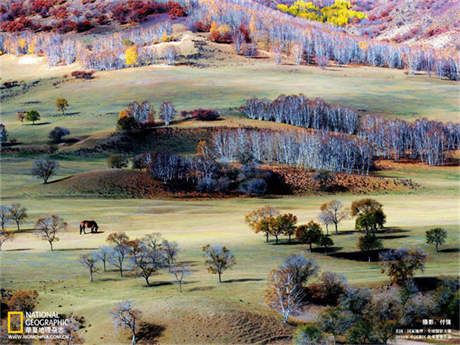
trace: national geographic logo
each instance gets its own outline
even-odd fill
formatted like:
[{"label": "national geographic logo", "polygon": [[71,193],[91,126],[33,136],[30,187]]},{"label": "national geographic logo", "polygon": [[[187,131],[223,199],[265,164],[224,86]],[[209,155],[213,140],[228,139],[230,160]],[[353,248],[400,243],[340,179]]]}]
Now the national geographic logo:
[{"label": "national geographic logo", "polygon": [[8,333],[11,334],[22,334],[23,332],[23,323],[24,317],[23,312],[8,312],[7,320],[8,324]]}]

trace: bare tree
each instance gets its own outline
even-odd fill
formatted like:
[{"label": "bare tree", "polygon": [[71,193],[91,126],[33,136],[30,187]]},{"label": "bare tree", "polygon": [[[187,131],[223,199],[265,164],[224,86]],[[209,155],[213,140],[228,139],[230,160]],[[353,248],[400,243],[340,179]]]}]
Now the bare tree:
[{"label": "bare tree", "polygon": [[177,51],[174,46],[169,46],[165,48],[164,53],[164,58],[167,62],[168,65],[173,65],[176,63],[177,59]]},{"label": "bare tree", "polygon": [[212,246],[209,244],[202,248],[205,258],[205,264],[210,272],[214,274],[218,274],[218,279],[220,284],[222,282],[221,277],[223,271],[230,268],[236,264],[234,255],[231,252],[231,251],[224,246],[218,244]]},{"label": "bare tree", "polygon": [[163,102],[160,107],[160,117],[164,122],[167,127],[170,123],[174,118],[177,112],[174,106],[171,102],[167,101],[163,101]]},{"label": "bare tree", "polygon": [[1,226],[2,230],[5,230],[5,226],[11,219],[10,208],[11,207],[2,205],[1,207],[0,205],[0,216]]},{"label": "bare tree", "polygon": [[44,183],[44,184],[48,183],[48,179],[55,174],[58,167],[58,162],[56,161],[40,159],[39,160],[35,160],[33,164],[32,174],[37,177],[43,179]]},{"label": "bare tree", "polygon": [[81,264],[87,268],[88,268],[90,277],[90,281],[93,282],[93,273],[97,272],[98,269],[96,265],[98,259],[95,254],[96,253],[90,253],[92,254],[87,254],[81,255],[79,260]]},{"label": "bare tree", "polygon": [[326,214],[328,219],[335,225],[335,229],[337,235],[338,232],[338,224],[347,217],[347,213],[343,210],[343,205],[341,201],[337,200],[333,200],[320,206],[321,212]]},{"label": "bare tree", "polygon": [[161,246],[166,256],[167,262],[170,270],[174,265],[179,251],[179,250],[177,242],[170,242],[166,240],[163,240]]},{"label": "bare tree", "polygon": [[148,234],[143,237],[141,241],[147,246],[155,250],[159,247],[161,246],[162,237],[161,233],[155,232],[157,233],[154,233]]},{"label": "bare tree", "polygon": [[182,292],[182,287],[183,281],[185,277],[192,274],[192,272],[189,266],[185,265],[175,265],[170,268],[170,273],[174,275],[175,279],[175,282],[179,284],[179,291]]},{"label": "bare tree", "polygon": [[95,250],[94,256],[103,263],[103,271],[106,272],[106,264],[111,254],[112,248],[108,246],[101,246],[96,252]]},{"label": "bare tree", "polygon": [[150,286],[149,278],[159,270],[167,266],[167,260],[166,255],[164,251],[161,246],[157,246],[155,249],[151,248],[140,241],[138,247],[130,253],[130,258],[133,264],[137,271],[138,275],[144,278],[146,282],[147,286]]},{"label": "bare tree", "polygon": [[120,327],[129,329],[132,336],[131,340],[131,344],[134,345],[137,343],[136,333],[137,327],[140,322],[141,315],[142,315],[141,311],[133,307],[131,301],[123,301],[118,304],[111,312],[112,318],[116,328]]},{"label": "bare tree", "polygon": [[302,290],[296,282],[295,274],[289,270],[279,271],[281,270],[273,270],[270,275],[269,288],[265,298],[267,305],[274,310],[282,314],[284,322],[287,323],[290,316],[298,311],[301,307],[304,295]]},{"label": "bare tree", "polygon": [[55,215],[51,215],[46,217],[40,218],[35,225],[36,233],[39,236],[44,240],[48,241],[50,247],[53,252],[53,242],[59,241],[57,234],[58,232],[66,230],[67,226],[67,223],[63,221],[60,217]]},{"label": "bare tree", "polygon": [[22,224],[27,217],[27,211],[25,207],[20,207],[22,206],[18,203],[13,203],[10,208],[10,218],[16,222],[17,228],[19,232],[20,230],[20,224]]}]

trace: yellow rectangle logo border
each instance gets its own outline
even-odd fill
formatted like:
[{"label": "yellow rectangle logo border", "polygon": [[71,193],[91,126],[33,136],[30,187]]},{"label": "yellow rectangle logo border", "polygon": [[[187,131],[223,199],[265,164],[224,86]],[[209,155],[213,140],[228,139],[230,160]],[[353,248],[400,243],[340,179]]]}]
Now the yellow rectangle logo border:
[{"label": "yellow rectangle logo border", "polygon": [[[11,334],[22,334],[23,332],[23,321],[24,317],[23,312],[8,312],[8,319],[7,317],[8,325],[8,333]],[[20,315],[20,329],[17,331],[12,331],[11,328],[11,315]]]}]

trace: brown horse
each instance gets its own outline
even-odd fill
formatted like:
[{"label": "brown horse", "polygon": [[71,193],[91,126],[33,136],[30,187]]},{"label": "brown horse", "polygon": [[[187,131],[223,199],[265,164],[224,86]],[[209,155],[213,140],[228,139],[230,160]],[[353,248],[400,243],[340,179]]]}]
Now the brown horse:
[{"label": "brown horse", "polygon": [[86,228],[89,228],[91,231],[91,233],[97,233],[98,229],[98,227],[97,223],[93,220],[83,220],[80,224],[80,236],[82,233],[86,234]]}]

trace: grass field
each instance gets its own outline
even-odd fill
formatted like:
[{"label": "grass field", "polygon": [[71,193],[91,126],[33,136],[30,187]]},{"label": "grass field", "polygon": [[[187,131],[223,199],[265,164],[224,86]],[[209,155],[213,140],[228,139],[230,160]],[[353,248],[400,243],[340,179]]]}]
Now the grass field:
[{"label": "grass field", "polygon": [[[338,195],[312,194],[274,198],[254,198],[186,200],[178,199],[150,200],[96,198],[94,194],[75,197],[60,189],[51,197],[47,196],[54,184],[43,185],[29,173],[36,155],[7,155],[1,156],[1,196],[3,205],[18,201],[28,209],[29,218],[14,241],[6,243],[0,253],[1,286],[6,288],[36,289],[40,294],[40,303],[36,310],[66,312],[85,316],[88,326],[81,332],[88,344],[122,344],[127,342],[128,336],[114,332],[108,311],[119,301],[131,298],[143,312],[145,321],[159,326],[144,343],[190,344],[195,343],[271,343],[292,333],[262,302],[268,273],[279,265],[286,256],[306,249],[300,244],[265,244],[263,236],[251,233],[244,221],[244,214],[267,204],[297,215],[301,224],[317,218],[321,204],[332,199],[341,199],[346,207],[363,196],[346,193]],[[164,98],[173,101],[178,110],[202,107],[220,109],[226,116],[225,124],[238,125],[249,120],[238,118],[236,108],[250,96],[275,97],[280,94],[300,93],[391,117],[410,119],[421,117],[446,121],[457,121],[458,101],[458,85],[424,76],[409,76],[395,70],[351,67],[322,70],[312,67],[276,66],[263,62],[203,69],[186,67],[153,67],[112,72],[98,72],[92,81],[67,81],[56,88],[51,84],[70,71],[68,67],[47,70],[40,64],[21,68],[14,58],[1,56],[0,80],[44,78],[41,83],[24,94],[2,103],[2,119],[12,137],[26,143],[46,143],[49,130],[58,125],[69,128],[73,136],[97,138],[112,132],[119,111],[130,101],[148,99],[158,105]],[[457,275],[460,257],[459,194],[460,172],[458,167],[430,167],[420,164],[392,163],[377,175],[412,179],[422,187],[414,191],[371,195],[384,205],[389,231],[381,235],[386,249],[403,246],[423,248],[429,255],[425,271],[418,276]],[[78,256],[102,246],[108,234],[122,230],[132,238],[159,231],[164,238],[178,242],[181,249],[179,260],[189,263],[194,272],[180,294],[177,287],[169,284],[173,277],[164,271],[152,279],[156,286],[146,288],[143,280],[130,274],[121,279],[116,271],[96,274],[94,283],[90,283],[87,272],[78,262]],[[374,286],[386,281],[379,264],[339,259],[315,251],[311,254],[323,269],[345,274],[350,284]],[[229,247],[236,256],[237,265],[223,275],[226,283],[220,284],[204,267],[201,247],[208,243],[221,243]],[[56,213],[69,223],[69,228],[55,245],[56,250],[51,253],[47,242],[38,239],[31,231],[38,217]],[[60,165],[59,173],[52,181],[76,174],[106,168],[105,159],[57,155]],[[337,252],[355,252],[359,234],[353,231],[353,219],[347,219],[340,227],[341,234],[333,236]],[[438,255],[425,242],[425,231],[439,225],[448,231],[448,240]],[[18,123],[15,112],[33,108],[40,110],[43,124],[34,126]],[[80,236],[77,227],[82,219],[96,219],[103,233]],[[71,105],[68,116],[57,115],[54,102],[57,97],[66,97]],[[186,122],[178,126],[202,126],[195,122]]]},{"label": "grass field", "polygon": [[[330,102],[337,102],[367,112],[379,114],[392,118],[396,117],[411,119],[423,117],[446,121],[457,121],[459,88],[456,83],[420,75],[405,75],[403,71],[373,68],[351,67],[320,69],[315,67],[286,65],[276,66],[269,62],[248,62],[237,65],[228,64],[218,68],[164,67],[148,67],[110,72],[97,72],[95,80],[85,81],[69,80],[55,87],[51,84],[69,73],[69,67],[57,67],[49,71],[49,79],[42,71],[44,62],[40,60],[33,68],[17,64],[17,61],[8,56],[0,56],[2,67],[1,80],[35,80],[41,77],[42,82],[24,94],[5,101],[2,105],[2,118],[12,136],[24,142],[44,142],[49,131],[55,126],[63,126],[70,129],[72,135],[86,135],[100,131],[112,130],[119,112],[131,101],[148,99],[158,108],[162,100],[171,100],[178,110],[191,109],[200,107],[218,109],[227,115],[229,108],[238,107],[248,98],[253,96],[274,98],[281,94],[294,94],[303,93],[309,97],[321,97]],[[37,109],[42,114],[41,125],[35,126],[20,123],[16,117],[17,111]],[[56,113],[55,99],[65,97],[71,106],[66,117]],[[40,102],[32,104],[26,102]]]}]

